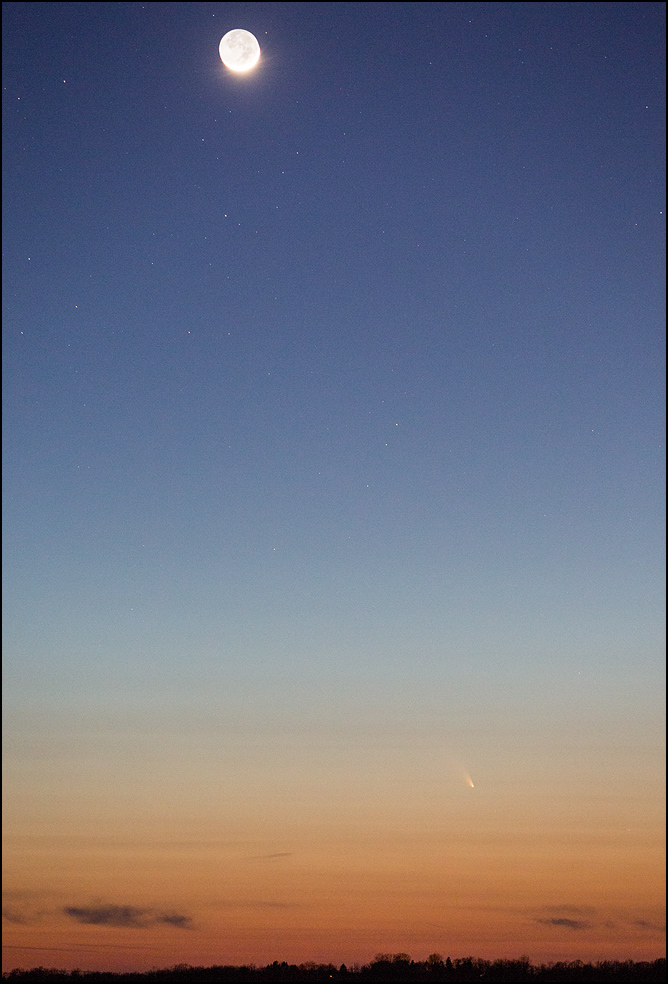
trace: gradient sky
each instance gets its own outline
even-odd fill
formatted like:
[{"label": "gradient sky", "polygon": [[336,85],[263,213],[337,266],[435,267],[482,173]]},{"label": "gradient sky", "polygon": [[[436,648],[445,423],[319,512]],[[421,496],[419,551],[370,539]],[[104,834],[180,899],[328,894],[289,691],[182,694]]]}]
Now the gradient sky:
[{"label": "gradient sky", "polygon": [[[653,959],[664,952],[664,221],[664,3],[21,3],[3,4],[4,330],[5,966],[112,968],[280,961],[368,962],[377,951],[547,959]],[[253,31],[263,50],[258,68],[241,77],[223,68],[219,38],[236,26]]]}]

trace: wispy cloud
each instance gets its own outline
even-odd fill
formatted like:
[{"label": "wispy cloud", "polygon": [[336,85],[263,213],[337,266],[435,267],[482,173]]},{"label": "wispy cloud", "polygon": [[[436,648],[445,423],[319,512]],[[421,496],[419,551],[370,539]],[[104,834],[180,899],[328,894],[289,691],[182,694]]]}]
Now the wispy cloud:
[{"label": "wispy cloud", "polygon": [[270,909],[293,909],[299,907],[297,903],[277,901],[249,901],[240,905],[243,907],[249,908]]},{"label": "wispy cloud", "polygon": [[655,933],[665,933],[665,924],[640,918],[631,920],[625,918],[620,921],[601,917],[601,921],[590,921],[582,916],[597,916],[597,910],[587,907],[565,906],[546,907],[546,909],[553,914],[538,918],[533,921],[541,924],[569,929],[574,931],[589,929],[596,925],[603,926],[607,929],[614,930],[622,930],[624,926],[629,926]]},{"label": "wispy cloud", "polygon": [[3,903],[2,908],[2,917],[4,922],[16,925],[31,925],[38,921],[46,913],[43,907],[45,894],[17,889],[3,889],[2,894]]},{"label": "wispy cloud", "polygon": [[108,926],[118,928],[134,928],[139,929],[158,924],[165,924],[182,929],[191,929],[192,922],[191,917],[182,914],[157,912],[151,909],[143,909],[130,906],[106,905],[86,907],[76,907],[72,906],[64,907],[63,912],[71,918],[83,924],[92,925]]},{"label": "wispy cloud", "polygon": [[156,922],[163,923],[179,928],[186,929],[192,928],[192,921],[191,917],[182,914],[172,913],[163,913],[156,916]]},{"label": "wispy cloud", "polygon": [[542,911],[553,915],[556,917],[562,916],[571,917],[589,917],[597,915],[597,910],[590,906],[563,904],[558,905],[547,905],[542,907]]},{"label": "wispy cloud", "polygon": [[258,900],[246,899],[229,899],[227,900],[217,900],[210,903],[214,908],[235,909],[290,909],[301,908],[299,903],[288,901]]},{"label": "wispy cloud", "polygon": [[633,925],[643,929],[649,929],[651,930],[665,933],[666,929],[665,923],[661,925],[647,920],[642,919],[634,920]]},{"label": "wispy cloud", "polygon": [[13,924],[24,925],[28,925],[28,919],[22,914],[3,907],[2,912],[2,919]]},{"label": "wispy cloud", "polygon": [[533,920],[539,924],[576,931],[580,931],[592,928],[594,924],[590,919],[598,914],[595,908],[588,906],[564,904],[542,906],[542,914]]},{"label": "wispy cloud", "polygon": [[146,910],[128,906],[121,906],[109,905],[107,906],[81,908],[77,907],[65,907],[63,911],[67,915],[81,923],[92,925],[103,925],[127,928],[142,928],[145,924]]},{"label": "wispy cloud", "polygon": [[277,853],[254,856],[252,856],[247,860],[275,860],[292,856],[293,852],[281,852]]},{"label": "wispy cloud", "polygon": [[38,946],[30,945],[16,945],[4,944],[2,949],[70,952],[79,952],[82,950],[103,949],[124,950],[159,950],[159,947],[145,946],[135,946],[119,944],[100,944],[78,943],[71,947]]},{"label": "wispy cloud", "polygon": [[582,930],[591,928],[592,924],[582,920],[577,920],[564,917],[554,917],[552,918],[539,918],[535,920],[537,923],[576,930]]}]

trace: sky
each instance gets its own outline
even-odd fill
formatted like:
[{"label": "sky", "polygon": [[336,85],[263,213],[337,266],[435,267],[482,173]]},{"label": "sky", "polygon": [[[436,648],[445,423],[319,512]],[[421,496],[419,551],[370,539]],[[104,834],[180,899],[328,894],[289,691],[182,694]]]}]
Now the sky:
[{"label": "sky", "polygon": [[[665,512],[665,9],[663,3],[9,3],[3,4],[4,698],[4,966],[122,969],[280,961],[367,962],[378,952],[548,960],[654,959],[665,952],[664,806]],[[234,27],[252,31],[262,47],[258,66],[242,75],[222,65],[217,44]]]}]

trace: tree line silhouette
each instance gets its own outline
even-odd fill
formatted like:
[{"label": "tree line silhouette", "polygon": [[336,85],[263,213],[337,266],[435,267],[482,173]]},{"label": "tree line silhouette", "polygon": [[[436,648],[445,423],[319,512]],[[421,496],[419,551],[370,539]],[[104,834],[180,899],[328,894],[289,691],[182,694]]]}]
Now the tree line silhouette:
[{"label": "tree line silhouette", "polygon": [[529,981],[534,984],[657,984],[666,982],[666,959],[662,958],[647,962],[621,961],[603,961],[587,964],[579,960],[535,965],[528,958],[488,960],[470,957],[451,959],[434,952],[424,961],[414,961],[406,953],[378,954],[370,964],[348,966],[307,962],[298,965],[275,961],[261,968],[255,965],[202,967],[180,964],[169,968],[127,973],[72,970],[38,967],[27,970],[17,968],[2,975],[5,984],[294,984],[391,984],[465,984],[469,982],[500,982],[504,984]]}]

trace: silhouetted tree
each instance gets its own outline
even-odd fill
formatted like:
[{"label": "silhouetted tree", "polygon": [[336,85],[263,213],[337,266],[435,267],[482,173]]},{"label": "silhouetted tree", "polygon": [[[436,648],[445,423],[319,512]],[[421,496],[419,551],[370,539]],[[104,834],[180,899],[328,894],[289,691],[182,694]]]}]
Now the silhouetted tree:
[{"label": "silhouetted tree", "polygon": [[117,974],[106,972],[77,970],[69,972],[55,968],[37,967],[27,970],[17,968],[2,975],[6,984],[129,984],[294,984],[336,984],[337,979],[343,984],[354,984],[357,975],[361,984],[366,980],[370,984],[466,984],[474,982],[484,984],[616,984],[663,984],[666,980],[666,962],[664,957],[651,962],[605,961],[594,964],[585,964],[580,960],[537,966],[532,966],[527,956],[514,960],[501,959],[491,962],[470,957],[443,960],[439,954],[432,954],[424,962],[414,961],[405,953],[392,954],[378,954],[372,963],[361,967],[356,964],[350,967],[309,962],[298,965],[275,961],[265,967],[247,966],[193,967],[184,963],[161,970],[157,968],[141,973]]}]

